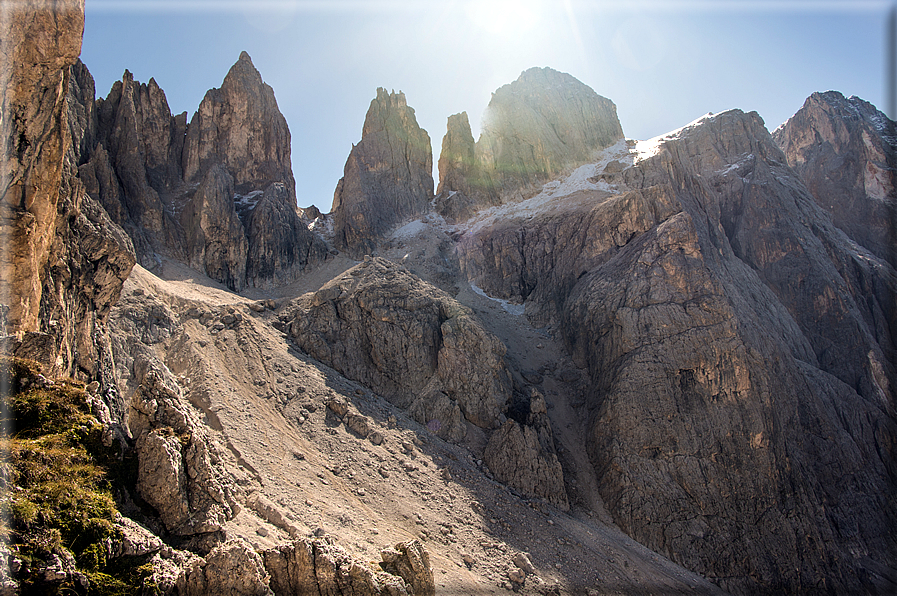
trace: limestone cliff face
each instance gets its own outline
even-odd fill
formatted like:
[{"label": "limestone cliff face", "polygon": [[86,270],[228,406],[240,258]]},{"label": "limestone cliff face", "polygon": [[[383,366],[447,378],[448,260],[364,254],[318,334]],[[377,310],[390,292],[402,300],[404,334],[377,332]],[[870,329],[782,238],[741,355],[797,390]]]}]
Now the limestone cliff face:
[{"label": "limestone cliff face", "polygon": [[192,182],[201,179],[205,171],[214,164],[222,164],[233,177],[236,191],[243,194],[256,190],[265,190],[272,182],[282,182],[295,199],[295,183],[292,175],[290,159],[290,134],[286,121],[279,110],[271,87],[265,84],[246,52],[242,52],[238,60],[227,74],[220,89],[213,89],[208,92],[193,117],[187,131],[182,159],[185,181]]},{"label": "limestone cliff face", "polygon": [[132,243],[87,194],[76,178],[72,130],[77,130],[78,143],[92,134],[67,101],[69,87],[79,83],[70,71],[80,51],[84,12],[83,2],[58,2],[51,10],[37,2],[17,3],[4,11],[4,28],[2,32],[2,55],[4,107],[0,229],[0,249],[2,253],[2,282],[0,286],[3,334],[15,335],[7,350],[42,362],[51,373],[95,377],[109,374],[109,352],[104,323],[134,262]]},{"label": "limestone cliff face", "polygon": [[451,218],[468,215],[473,209],[529,197],[536,193],[543,183],[570,168],[587,163],[594,158],[596,152],[621,140],[623,135],[614,104],[571,76],[548,68],[533,68],[526,71],[515,81],[498,89],[493,95],[484,115],[481,135],[476,144],[472,165],[469,153],[469,125],[464,118],[451,117],[442,150],[449,149],[450,158],[440,162],[440,200],[441,212]]},{"label": "limestone cliff face", "polygon": [[897,512],[889,499],[895,475],[895,437],[893,293],[897,285],[894,268],[850,242],[821,210],[756,115],[735,110],[705,119],[629,156],[623,167],[599,176],[608,186],[559,199],[540,215],[527,214],[471,229],[459,243],[464,270],[492,295],[526,300],[527,312],[544,321],[557,321],[576,362],[590,372],[592,387],[581,416],[589,418],[588,449],[605,503],[623,529],[646,545],[711,578],[733,594],[832,589],[837,592],[886,590],[894,537],[878,529],[893,526]]},{"label": "limestone cliff face", "polygon": [[403,93],[388,92],[380,87],[366,115],[361,141],[352,150],[345,166],[344,176],[337,185],[333,203],[335,241],[337,245],[357,254],[371,251],[381,236],[398,223],[426,212],[433,197],[432,152],[429,135],[418,126],[413,109],[408,106]]},{"label": "limestone cliff face", "polygon": [[264,83],[245,51],[225,78],[221,88],[209,91],[188,126],[185,113],[172,117],[163,90],[151,79],[147,85],[136,82],[128,71],[105,98],[96,101],[83,90],[94,86],[82,64],[73,97],[90,133],[79,139],[80,176],[88,190],[133,238],[141,264],[152,269],[160,254],[181,261],[238,291],[248,286],[262,287],[293,281],[309,262],[325,258],[326,248],[302,223],[295,202],[295,186],[290,163],[290,134],[270,87]]},{"label": "limestone cliff face", "polygon": [[66,142],[66,116],[64,96],[68,79],[67,67],[75,62],[80,51],[83,28],[83,2],[69,1],[60,8],[58,21],[54,12],[37,10],[37,3],[17,5],[10,9],[2,40],[2,62],[4,114],[2,129],[3,150],[0,189],[2,195],[4,246],[9,248],[3,259],[3,304],[9,306],[8,321],[11,330],[32,330],[38,327],[42,275],[55,229]]},{"label": "limestone cliff face", "polygon": [[895,188],[895,174],[897,164],[897,125],[872,105],[856,97],[846,98],[835,90],[811,95],[800,110],[772,135],[785,153],[789,164],[800,176],[822,209],[829,214],[836,226],[862,246],[894,265],[897,261],[894,251],[894,204],[897,199]]},{"label": "limestone cliff face", "polygon": [[480,208],[499,204],[499,198],[491,179],[476,158],[476,148],[466,111],[449,117],[438,164],[440,181],[437,189],[435,205],[436,209],[447,221],[453,222],[467,220]]}]

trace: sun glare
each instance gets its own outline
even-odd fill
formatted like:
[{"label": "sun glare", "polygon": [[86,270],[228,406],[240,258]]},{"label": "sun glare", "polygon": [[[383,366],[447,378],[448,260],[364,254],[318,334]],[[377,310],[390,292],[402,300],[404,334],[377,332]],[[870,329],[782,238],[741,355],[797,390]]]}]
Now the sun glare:
[{"label": "sun glare", "polygon": [[465,8],[468,16],[475,25],[496,36],[503,36],[524,33],[532,29],[538,24],[540,17],[540,2],[536,1],[506,0],[479,0],[467,4]]}]

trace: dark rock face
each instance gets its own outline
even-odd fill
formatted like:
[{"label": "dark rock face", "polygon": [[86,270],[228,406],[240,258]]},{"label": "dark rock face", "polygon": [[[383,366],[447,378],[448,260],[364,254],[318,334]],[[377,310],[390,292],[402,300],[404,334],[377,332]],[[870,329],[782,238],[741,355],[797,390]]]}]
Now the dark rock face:
[{"label": "dark rock face", "polygon": [[468,220],[479,208],[499,204],[499,198],[490,178],[486,174],[476,159],[476,148],[466,111],[449,117],[438,164],[440,177],[435,204],[436,209],[448,222]]},{"label": "dark rock face", "polygon": [[482,131],[471,163],[469,125],[465,115],[453,116],[449,121],[442,151],[449,150],[449,158],[440,162],[440,198],[437,203],[442,213],[451,219],[465,218],[473,209],[526,198],[536,193],[543,183],[570,168],[589,162],[598,150],[611,146],[623,137],[615,105],[570,75],[547,68],[532,68],[522,73],[516,81],[500,88],[494,93],[485,113]]},{"label": "dark rock face", "polygon": [[0,39],[5,72],[4,113],[2,135],[4,142],[0,205],[0,245],[3,249],[0,291],[2,334],[17,336],[6,348],[18,355],[38,360],[54,374],[97,377],[108,373],[109,347],[105,329],[106,319],[134,262],[132,243],[89,196],[76,178],[72,131],[77,131],[76,144],[90,138],[94,132],[85,124],[90,115],[78,112],[66,98],[69,87],[90,91],[82,77],[70,73],[80,51],[84,13],[83,2],[59,2],[52,10],[22,4],[11,7]]},{"label": "dark rock face", "polygon": [[495,428],[511,397],[510,374],[504,361],[505,346],[484,328],[471,311],[440,290],[412,275],[403,267],[378,257],[358,265],[330,282],[315,293],[298,298],[293,305],[293,314],[289,315],[290,333],[303,351],[347,376],[370,387],[400,407],[409,408],[417,420],[439,436],[457,441],[466,435],[463,419],[484,429]]},{"label": "dark rock face", "polygon": [[493,433],[484,451],[484,460],[497,479],[526,494],[543,498],[565,511],[569,510],[569,504],[564,485],[563,471],[555,450],[553,436],[544,397],[534,388],[524,411],[517,412],[516,419],[508,419],[500,429]]},{"label": "dark rock face", "polygon": [[462,262],[481,284],[500,296],[525,298],[528,311],[552,320],[555,312],[575,361],[590,372],[593,389],[582,414],[591,421],[587,444],[605,503],[622,528],[644,544],[705,575],[733,593],[888,591],[893,588],[893,533],[881,531],[897,522],[894,504],[895,441],[893,294],[897,281],[892,267],[852,244],[817,205],[755,114],[729,111],[687,127],[613,177],[617,195],[595,191],[567,199],[568,207],[477,229],[461,239]]},{"label": "dark rock face", "polygon": [[413,109],[408,106],[403,93],[388,92],[380,87],[366,115],[361,141],[352,149],[344,169],[344,176],[339,182],[335,191],[333,203],[335,243],[355,254],[370,253],[376,245],[378,239],[401,221],[426,213],[433,198],[432,151],[429,134],[418,126]]},{"label": "dark rock face", "polygon": [[78,66],[77,84],[70,93],[87,132],[78,139],[80,175],[88,191],[132,237],[142,266],[153,269],[160,254],[183,262],[234,289],[292,282],[308,263],[325,257],[326,247],[301,222],[295,203],[295,186],[290,167],[290,134],[270,87],[264,83],[245,51],[226,77],[220,89],[210,89],[188,126],[185,113],[172,117],[163,90],[151,79],[147,85],[136,82],[128,71],[105,98],[92,102],[93,81],[83,64]]},{"label": "dark rock face", "polygon": [[327,247],[314,235],[297,215],[294,197],[285,183],[275,182],[266,188],[253,209],[243,220],[249,242],[246,275],[248,284],[257,287],[267,287],[297,279],[307,265],[325,259]]},{"label": "dark rock face", "polygon": [[894,173],[897,169],[897,125],[872,105],[856,97],[846,98],[835,90],[811,95],[800,110],[781,127],[773,132],[773,138],[785,153],[789,164],[800,176],[822,209],[829,214],[836,226],[861,245],[893,265],[897,265],[897,257],[894,253],[894,204],[897,199]]}]

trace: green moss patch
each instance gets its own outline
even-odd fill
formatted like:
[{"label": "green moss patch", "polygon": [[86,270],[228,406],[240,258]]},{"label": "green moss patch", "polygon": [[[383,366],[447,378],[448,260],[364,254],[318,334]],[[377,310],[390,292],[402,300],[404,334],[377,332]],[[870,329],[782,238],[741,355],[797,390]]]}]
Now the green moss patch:
[{"label": "green moss patch", "polygon": [[114,522],[117,512],[112,492],[112,480],[124,475],[118,468],[118,449],[107,449],[102,442],[103,427],[91,416],[83,384],[59,379],[50,385],[32,382],[37,373],[29,363],[0,357],[0,373],[9,373],[8,394],[2,396],[5,428],[12,432],[0,438],[0,490],[4,514],[0,523],[0,533],[12,552],[24,564],[18,575],[22,593],[84,593],[84,587],[67,583],[47,585],[42,577],[31,572],[42,567],[55,555],[73,554],[79,570],[88,577],[90,594],[132,594],[142,591],[146,570],[140,571],[143,560],[108,560],[106,544],[118,537]]}]

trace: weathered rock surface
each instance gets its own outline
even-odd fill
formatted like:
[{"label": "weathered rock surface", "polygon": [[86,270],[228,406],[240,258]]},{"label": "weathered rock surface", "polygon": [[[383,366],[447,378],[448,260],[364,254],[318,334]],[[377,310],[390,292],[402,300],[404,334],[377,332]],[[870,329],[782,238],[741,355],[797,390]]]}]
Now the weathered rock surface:
[{"label": "weathered rock surface", "polygon": [[194,562],[193,567],[178,579],[178,594],[186,596],[204,596],[210,594],[225,594],[237,596],[266,596],[270,594],[269,585],[270,578],[265,568],[262,556],[255,552],[250,545],[241,540],[231,540],[214,548],[205,558]]},{"label": "weathered rock surface", "polygon": [[[659,146],[641,149],[635,165],[611,176],[617,190],[568,197],[568,208],[473,231],[461,241],[462,259],[503,296],[527,297],[527,312],[560,312],[562,331],[577,363],[590,371],[593,389],[583,414],[590,420],[587,442],[604,502],[622,528],[644,544],[713,579],[734,593],[817,590],[870,591],[891,589],[894,571],[885,554],[894,548],[893,539],[876,528],[893,527],[897,513],[888,498],[895,478],[893,332],[894,269],[849,241],[822,212],[774,143],[757,115],[731,111],[698,122],[666,138]],[[589,247],[575,240],[579,223],[592,231]],[[537,290],[544,277],[555,281],[553,293]],[[541,262],[559,264],[553,278]],[[503,267],[482,273],[493,259]]]},{"label": "weathered rock surface", "polygon": [[375,257],[360,264],[328,283],[315,293],[302,296],[294,302],[289,317],[289,332],[300,348],[314,358],[336,369],[349,378],[362,382],[400,407],[410,408],[419,422],[426,424],[436,435],[459,441],[465,434],[462,418],[482,428],[494,428],[511,395],[510,376],[503,359],[506,349],[498,339],[486,331],[471,311],[440,290],[422,281],[400,265]]},{"label": "weathered rock surface", "polygon": [[527,495],[543,498],[565,511],[570,509],[564,486],[563,471],[555,451],[550,423],[543,397],[535,391],[524,411],[513,412],[516,419],[508,419],[501,428],[493,433],[484,451],[484,461],[497,479]]},{"label": "weathered rock surface", "polygon": [[432,569],[429,565],[429,554],[418,541],[397,544],[395,549],[386,549],[382,551],[384,571],[374,571],[363,562],[354,559],[341,548],[319,539],[303,539],[287,545],[282,545],[264,552],[265,565],[271,577],[271,587],[275,594],[305,594],[314,593],[340,595],[374,596],[385,595],[431,595],[435,593]]},{"label": "weathered rock surface", "polygon": [[413,109],[408,106],[403,93],[388,92],[380,87],[371,103],[365,119],[361,141],[353,147],[345,166],[344,173],[335,190],[333,204],[335,244],[356,254],[370,253],[382,236],[398,223],[426,212],[433,198],[432,151],[429,135],[417,123]]},{"label": "weathered rock surface", "polygon": [[404,579],[411,588],[410,592],[416,596],[435,596],[435,583],[428,552],[418,540],[413,540],[408,542],[398,543],[392,548],[381,550],[382,567],[387,571]]},{"label": "weathered rock surface", "polygon": [[897,198],[895,187],[897,164],[897,125],[872,105],[856,97],[846,98],[835,90],[811,95],[797,113],[773,133],[773,138],[785,153],[788,163],[800,176],[820,206],[847,235],[879,257],[897,266],[897,257],[894,253],[895,202]]},{"label": "weathered rock surface", "polygon": [[153,346],[170,340],[180,326],[178,318],[165,304],[148,296],[145,301],[119,305],[115,310],[111,324],[114,334],[113,350],[119,391],[116,416],[129,436],[134,438],[138,467],[136,490],[139,496],[153,508],[169,533],[185,540],[191,538],[200,545],[217,539],[223,525],[240,511],[239,501],[243,492],[238,485],[242,479],[233,456],[216,441],[212,430],[203,423],[202,415],[188,402],[178,381],[165,363],[160,360]]},{"label": "weathered rock surface", "polygon": [[265,84],[246,52],[242,52],[238,60],[227,74],[220,89],[209,90],[187,128],[182,159],[185,180],[191,182],[198,181],[207,169],[215,164],[222,164],[233,177],[236,191],[244,195],[255,190],[263,190],[275,182],[283,183],[295,201],[295,182],[292,175],[290,157],[290,134],[286,121],[279,110],[271,87]]},{"label": "weathered rock surface", "polygon": [[523,72],[517,80],[500,88],[494,93],[485,113],[481,135],[475,146],[475,154],[471,165],[469,150],[469,124],[464,117],[451,117],[442,150],[449,149],[449,157],[440,164],[440,177],[447,181],[440,184],[440,212],[453,219],[463,218],[477,208],[527,198],[536,193],[543,183],[569,169],[590,162],[598,150],[612,145],[624,137],[615,105],[570,75],[547,68],[532,68]]},{"label": "weathered rock surface", "polygon": [[16,336],[7,349],[21,356],[41,361],[55,374],[100,376],[107,369],[109,354],[104,324],[135,259],[130,241],[98,205],[89,198],[75,176],[70,128],[78,128],[77,115],[73,115],[65,96],[73,77],[68,68],[77,61],[83,29],[83,2],[60,2],[52,11],[37,2],[19,3],[9,8],[2,39],[2,63],[4,82],[4,112],[13,116],[3,118],[4,149],[0,187],[0,244],[3,248],[0,290],[2,333]]},{"label": "weathered rock surface", "polygon": [[142,266],[155,268],[159,254],[181,261],[236,290],[249,286],[262,287],[294,281],[309,262],[325,258],[326,246],[302,224],[296,204],[295,185],[290,166],[290,133],[272,92],[244,52],[225,78],[221,88],[209,91],[188,126],[185,113],[171,116],[165,95],[152,78],[147,85],[136,82],[128,71],[104,99],[92,100],[93,80],[80,63],[69,97],[83,129],[73,133],[79,152],[76,159],[86,189],[132,237]]},{"label": "weathered rock surface", "polygon": [[476,145],[472,135],[467,113],[463,112],[448,117],[446,134],[443,139],[438,165],[439,171],[439,185],[436,192],[435,209],[449,222],[463,221],[470,218],[478,208],[499,204],[499,198],[492,182],[476,158]]}]

